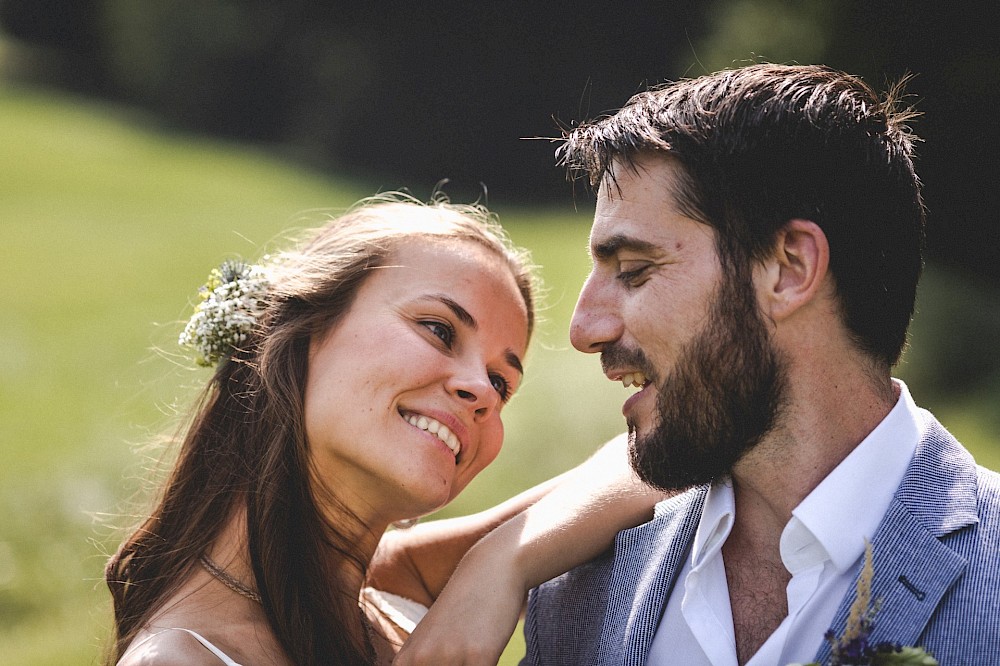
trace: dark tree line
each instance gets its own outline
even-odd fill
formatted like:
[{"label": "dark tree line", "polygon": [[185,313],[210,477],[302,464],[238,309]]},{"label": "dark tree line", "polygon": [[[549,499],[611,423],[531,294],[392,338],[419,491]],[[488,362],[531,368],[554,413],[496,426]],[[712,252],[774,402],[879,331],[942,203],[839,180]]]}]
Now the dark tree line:
[{"label": "dark tree line", "polygon": [[[640,0],[615,6],[590,0],[539,2],[439,0],[433,3],[308,2],[304,0],[0,0],[0,29],[23,47],[18,72],[24,77],[144,107],[165,126],[264,143],[323,168],[359,176],[385,187],[408,185],[421,196],[439,179],[450,178],[449,191],[458,198],[475,197],[484,183],[492,203],[565,201],[572,191],[553,162],[551,138],[563,127],[616,108],[647,84],[704,72],[698,49],[727,0]],[[1000,32],[991,24],[991,0],[954,3],[926,0],[812,0],[823,20],[822,62],[860,74],[878,88],[908,72],[916,75],[909,86],[919,111],[920,163],[930,215],[930,244],[937,257],[1000,283],[1000,190],[995,156],[1000,145],[995,109],[1000,105]],[[793,0],[759,0],[777,19]],[[770,56],[764,34],[759,57],[782,61],[785,55]],[[731,59],[749,58],[751,53],[733,53]]]}]

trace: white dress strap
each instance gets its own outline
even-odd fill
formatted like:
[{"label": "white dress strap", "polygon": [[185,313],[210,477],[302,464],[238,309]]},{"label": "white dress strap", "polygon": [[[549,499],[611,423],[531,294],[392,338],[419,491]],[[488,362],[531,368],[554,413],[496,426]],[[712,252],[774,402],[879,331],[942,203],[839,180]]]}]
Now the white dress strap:
[{"label": "white dress strap", "polygon": [[242,666],[237,662],[236,662],[205,638],[196,632],[192,630],[184,628],[172,628],[172,629],[186,632],[192,636],[222,661],[227,666]]},{"label": "white dress strap", "polygon": [[134,651],[142,645],[163,633],[170,631],[180,631],[188,633],[223,662],[227,666],[242,666],[227,655],[205,638],[196,632],[189,629],[177,627],[171,627],[154,633],[147,636],[137,643],[129,647],[127,653]]}]

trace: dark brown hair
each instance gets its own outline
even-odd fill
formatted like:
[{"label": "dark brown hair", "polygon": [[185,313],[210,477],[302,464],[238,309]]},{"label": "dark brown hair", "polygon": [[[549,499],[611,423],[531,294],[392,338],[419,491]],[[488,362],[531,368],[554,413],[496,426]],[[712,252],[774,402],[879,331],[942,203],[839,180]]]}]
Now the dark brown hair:
[{"label": "dark brown hair", "polygon": [[[349,309],[355,294],[373,269],[385,263],[399,243],[419,239],[468,240],[482,244],[507,261],[528,310],[529,337],[533,326],[534,282],[525,253],[516,250],[483,207],[453,205],[439,199],[425,205],[403,195],[391,194],[369,199],[315,231],[300,248],[283,254],[273,266],[268,306],[249,341],[219,366],[196,407],[175,463],[151,515],[128,537],[106,567],[106,580],[114,600],[115,642],[110,662],[119,660],[139,631],[191,573],[199,555],[205,552],[237,511],[245,508],[250,562],[262,603],[274,634],[295,665],[369,663],[375,656],[358,603],[359,590],[336,584],[345,566],[364,571],[368,564],[318,506],[316,494],[323,492],[312,480],[304,424],[304,400],[310,340],[325,334]],[[343,521],[358,521],[342,506]]]},{"label": "dark brown hair", "polygon": [[882,99],[859,78],[821,66],[759,64],[672,83],[636,95],[617,113],[567,132],[559,156],[571,175],[586,174],[593,186],[613,186],[610,169],[615,161],[632,169],[639,154],[660,154],[675,160],[682,172],[682,191],[673,193],[685,214],[715,228],[720,260],[745,275],[749,260],[762,259],[773,246],[777,233],[790,219],[810,219],[822,228],[830,244],[830,264],[845,325],[859,348],[882,368],[896,364],[904,346],[922,264],[925,214],[913,161],[913,137],[905,123],[916,114],[901,107],[902,85],[897,85]]}]

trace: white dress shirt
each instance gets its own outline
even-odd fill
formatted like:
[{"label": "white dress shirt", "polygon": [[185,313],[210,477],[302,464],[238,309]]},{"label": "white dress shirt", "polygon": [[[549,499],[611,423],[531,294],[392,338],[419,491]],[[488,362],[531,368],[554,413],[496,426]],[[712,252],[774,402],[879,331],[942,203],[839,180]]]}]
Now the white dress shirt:
[{"label": "white dress shirt", "polygon": [[[870,542],[903,476],[922,433],[922,421],[905,384],[895,379],[901,396],[886,418],[798,505],[782,533],[779,544],[781,560],[792,577],[786,588],[788,614],[746,666],[784,666],[790,663],[812,661],[860,567],[866,538]],[[735,635],[722,550],[736,517],[732,485],[727,479],[711,486],[689,556],[678,577],[651,646],[648,663],[693,666],[737,666]]]}]

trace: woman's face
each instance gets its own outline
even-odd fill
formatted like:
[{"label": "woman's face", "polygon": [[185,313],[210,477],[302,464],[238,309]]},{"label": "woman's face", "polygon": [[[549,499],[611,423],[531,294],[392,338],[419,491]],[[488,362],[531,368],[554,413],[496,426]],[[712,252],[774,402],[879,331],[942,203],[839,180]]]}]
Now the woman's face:
[{"label": "woman's face", "polygon": [[528,335],[526,305],[505,262],[484,247],[471,241],[415,239],[397,249],[382,268],[374,269],[359,290],[349,312],[324,336],[312,341],[305,397],[305,421],[312,462],[322,484],[371,526],[431,512],[456,496],[499,452],[503,440],[502,408],[520,382]]}]

